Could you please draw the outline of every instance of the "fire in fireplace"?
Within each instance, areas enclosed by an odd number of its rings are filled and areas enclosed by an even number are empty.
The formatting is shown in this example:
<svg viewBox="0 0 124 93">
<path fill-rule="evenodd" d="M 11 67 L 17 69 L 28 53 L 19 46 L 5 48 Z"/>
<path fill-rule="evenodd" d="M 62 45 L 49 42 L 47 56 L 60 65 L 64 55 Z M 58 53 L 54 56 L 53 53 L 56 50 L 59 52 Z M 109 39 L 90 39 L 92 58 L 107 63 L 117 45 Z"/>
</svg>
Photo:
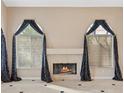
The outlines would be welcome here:
<svg viewBox="0 0 124 93">
<path fill-rule="evenodd" d="M 77 72 L 77 64 L 75 63 L 54 63 L 53 66 L 53 74 L 76 74 Z"/>
<path fill-rule="evenodd" d="M 67 66 L 63 66 L 61 70 L 61 73 L 65 73 L 70 72 L 73 70 L 71 69 Z"/>
</svg>

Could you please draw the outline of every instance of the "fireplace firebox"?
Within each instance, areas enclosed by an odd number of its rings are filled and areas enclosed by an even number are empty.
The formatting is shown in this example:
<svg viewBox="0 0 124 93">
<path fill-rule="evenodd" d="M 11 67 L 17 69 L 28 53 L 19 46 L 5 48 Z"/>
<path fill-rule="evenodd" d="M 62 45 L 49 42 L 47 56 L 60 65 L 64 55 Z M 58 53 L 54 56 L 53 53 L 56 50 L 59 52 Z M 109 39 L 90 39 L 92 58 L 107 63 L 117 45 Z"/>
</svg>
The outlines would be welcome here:
<svg viewBox="0 0 124 93">
<path fill-rule="evenodd" d="M 77 74 L 77 64 L 75 63 L 54 63 L 53 66 L 53 74 Z"/>
</svg>

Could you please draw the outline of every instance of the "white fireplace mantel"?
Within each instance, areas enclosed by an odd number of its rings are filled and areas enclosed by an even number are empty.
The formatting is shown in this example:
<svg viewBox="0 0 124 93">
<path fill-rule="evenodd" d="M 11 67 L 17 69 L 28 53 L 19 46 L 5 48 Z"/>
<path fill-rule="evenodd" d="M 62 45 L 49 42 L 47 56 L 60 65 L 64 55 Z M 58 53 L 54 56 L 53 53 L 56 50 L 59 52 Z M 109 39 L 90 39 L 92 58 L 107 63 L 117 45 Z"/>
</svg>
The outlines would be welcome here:
<svg viewBox="0 0 124 93">
<path fill-rule="evenodd" d="M 48 59 L 50 72 L 53 80 L 57 80 L 68 79 L 66 80 L 70 79 L 68 80 L 74 79 L 78 79 L 79 81 L 80 77 L 80 69 L 82 60 L 82 56 L 83 50 L 82 48 L 75 48 L 71 49 L 73 48 L 65 49 L 59 49 L 61 48 L 57 49 L 52 49 L 48 48 L 47 51 L 47 57 Z M 77 65 L 77 74 L 67 75 L 69 74 L 63 74 L 65 75 L 59 74 L 53 74 L 53 64 L 55 64 L 56 63 L 76 63 Z"/>
<path fill-rule="evenodd" d="M 79 49 L 47 49 L 47 53 L 48 55 L 51 54 L 83 54 L 83 49 L 81 48 Z"/>
</svg>

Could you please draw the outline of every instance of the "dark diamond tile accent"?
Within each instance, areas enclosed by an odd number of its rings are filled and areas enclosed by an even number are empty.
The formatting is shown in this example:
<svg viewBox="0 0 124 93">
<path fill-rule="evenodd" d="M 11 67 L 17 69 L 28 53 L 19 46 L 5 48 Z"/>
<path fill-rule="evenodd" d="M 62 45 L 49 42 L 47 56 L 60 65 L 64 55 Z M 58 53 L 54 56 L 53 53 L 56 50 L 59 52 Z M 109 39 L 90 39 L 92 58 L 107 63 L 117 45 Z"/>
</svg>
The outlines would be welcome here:
<svg viewBox="0 0 124 93">
<path fill-rule="evenodd" d="M 36 80 L 31 80 L 34 81 Z"/>
<path fill-rule="evenodd" d="M 114 86 L 115 86 L 115 84 L 111 84 Z"/>
<path fill-rule="evenodd" d="M 78 84 L 78 86 L 82 86 L 82 84 Z"/>
<path fill-rule="evenodd" d="M 101 92 L 104 92 L 104 90 L 101 90 Z"/>
<path fill-rule="evenodd" d="M 60 93 L 64 93 L 64 91 L 60 91 Z"/>
<path fill-rule="evenodd" d="M 11 87 L 14 85 L 9 85 Z"/>
<path fill-rule="evenodd" d="M 48 86 L 46 84 L 43 86 Z"/>
<path fill-rule="evenodd" d="M 64 79 L 61 80 L 64 81 Z"/>
</svg>

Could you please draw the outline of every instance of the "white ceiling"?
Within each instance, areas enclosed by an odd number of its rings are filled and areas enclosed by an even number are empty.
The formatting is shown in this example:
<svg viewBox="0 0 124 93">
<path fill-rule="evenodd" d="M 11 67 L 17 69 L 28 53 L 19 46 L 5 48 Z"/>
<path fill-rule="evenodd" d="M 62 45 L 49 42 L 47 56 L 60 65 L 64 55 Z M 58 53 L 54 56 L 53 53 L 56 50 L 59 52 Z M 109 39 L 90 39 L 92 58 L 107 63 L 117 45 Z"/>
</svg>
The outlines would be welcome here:
<svg viewBox="0 0 124 93">
<path fill-rule="evenodd" d="M 122 7 L 123 5 L 123 0 L 3 0 L 6 6 L 9 7 Z"/>
</svg>

